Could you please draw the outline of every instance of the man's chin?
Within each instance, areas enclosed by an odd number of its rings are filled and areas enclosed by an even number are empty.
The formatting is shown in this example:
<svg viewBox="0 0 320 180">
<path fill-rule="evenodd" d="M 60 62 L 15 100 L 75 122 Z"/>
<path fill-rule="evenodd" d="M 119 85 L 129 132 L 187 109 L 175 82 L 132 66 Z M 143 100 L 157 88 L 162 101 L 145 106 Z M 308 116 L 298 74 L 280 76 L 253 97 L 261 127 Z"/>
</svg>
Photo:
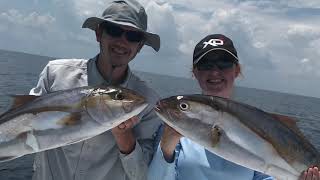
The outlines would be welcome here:
<svg viewBox="0 0 320 180">
<path fill-rule="evenodd" d="M 112 68 L 118 68 L 125 67 L 129 64 L 114 64 L 113 63 Z"/>
<path fill-rule="evenodd" d="M 112 57 L 112 58 L 111 62 L 112 66 L 120 67 L 121 66 L 127 66 L 130 61 L 129 62 L 128 58 L 118 58 Z"/>
</svg>

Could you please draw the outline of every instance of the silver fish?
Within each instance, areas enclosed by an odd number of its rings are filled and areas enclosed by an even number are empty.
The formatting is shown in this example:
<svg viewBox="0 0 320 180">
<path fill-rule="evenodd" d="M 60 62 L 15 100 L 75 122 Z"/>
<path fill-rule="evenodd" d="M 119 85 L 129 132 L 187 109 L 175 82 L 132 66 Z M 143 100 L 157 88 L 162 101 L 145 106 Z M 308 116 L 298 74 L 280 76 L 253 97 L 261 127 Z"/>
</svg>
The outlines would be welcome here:
<svg viewBox="0 0 320 180">
<path fill-rule="evenodd" d="M 155 109 L 159 117 L 166 123 L 184 136 L 201 145 L 213 153 L 225 159 L 240 165 L 269 175 L 282 180 L 294 180 L 298 179 L 302 172 L 309 167 L 314 166 L 320 167 L 320 154 L 312 144 L 305 139 L 292 120 L 285 116 L 271 114 L 251 106 L 228 99 L 217 97 L 201 95 L 186 95 L 184 96 L 175 96 L 159 101 Z"/>
<path fill-rule="evenodd" d="M 14 105 L 11 109 L 0 116 L 0 161 L 8 161 L 24 155 L 39 152 L 79 142 L 90 138 L 109 130 L 130 118 L 138 114 L 147 107 L 147 103 L 144 97 L 131 90 L 119 87 L 114 87 L 110 86 L 106 87 L 83 87 L 59 91 L 40 96 L 25 95 L 19 96 L 14 96 L 15 100 Z"/>
</svg>

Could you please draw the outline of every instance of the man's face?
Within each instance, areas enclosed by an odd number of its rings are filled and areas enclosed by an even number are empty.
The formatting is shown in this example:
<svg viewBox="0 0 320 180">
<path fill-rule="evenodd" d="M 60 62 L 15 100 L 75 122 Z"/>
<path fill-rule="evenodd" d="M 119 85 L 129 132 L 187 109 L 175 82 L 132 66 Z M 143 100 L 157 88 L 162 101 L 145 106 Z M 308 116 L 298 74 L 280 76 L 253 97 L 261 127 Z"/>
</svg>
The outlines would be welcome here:
<svg viewBox="0 0 320 180">
<path fill-rule="evenodd" d="M 112 26 L 102 26 L 98 29 L 96 34 L 97 40 L 100 44 L 100 54 L 104 60 L 116 67 L 122 66 L 126 66 L 135 56 L 141 48 L 143 44 L 143 40 L 139 41 L 142 32 L 137 31 L 134 27 L 124 26 L 110 25 Z"/>
</svg>

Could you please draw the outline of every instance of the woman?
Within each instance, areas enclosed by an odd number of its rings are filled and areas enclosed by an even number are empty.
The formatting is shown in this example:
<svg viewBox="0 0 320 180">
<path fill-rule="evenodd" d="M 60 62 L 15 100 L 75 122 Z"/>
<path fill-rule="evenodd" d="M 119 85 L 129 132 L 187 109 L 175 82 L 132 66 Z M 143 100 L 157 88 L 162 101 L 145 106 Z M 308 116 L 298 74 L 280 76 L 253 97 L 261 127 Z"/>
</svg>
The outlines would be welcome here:
<svg viewBox="0 0 320 180">
<path fill-rule="evenodd" d="M 160 144 L 154 157 L 150 165 L 149 174 L 149 180 L 154 180 L 158 179 L 165 180 L 183 180 L 208 179 L 227 180 L 231 179 L 244 180 L 270 180 L 274 178 L 254 171 L 225 160 L 214 154 L 206 150 L 201 146 L 182 136 L 170 127 L 165 124 L 163 131 Z M 193 56 L 193 73 L 201 88 L 203 94 L 227 98 L 231 97 L 235 79 L 238 77 L 241 72 L 236 50 L 231 40 L 225 36 L 220 34 L 208 35 L 196 45 Z M 317 168 L 310 168 L 302 175 L 301 179 L 306 180 L 320 180 L 319 175 L 320 174 Z"/>
</svg>

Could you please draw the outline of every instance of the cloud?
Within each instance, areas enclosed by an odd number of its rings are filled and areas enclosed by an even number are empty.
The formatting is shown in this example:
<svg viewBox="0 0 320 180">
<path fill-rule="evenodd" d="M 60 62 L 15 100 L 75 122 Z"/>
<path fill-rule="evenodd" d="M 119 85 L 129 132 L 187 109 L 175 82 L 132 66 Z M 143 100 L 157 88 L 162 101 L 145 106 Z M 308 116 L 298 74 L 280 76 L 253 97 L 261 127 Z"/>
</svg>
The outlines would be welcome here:
<svg viewBox="0 0 320 180">
<path fill-rule="evenodd" d="M 320 14 L 320 0 L 282 0 L 278 1 L 274 0 L 253 1 L 249 0 L 231 0 L 211 1 L 201 0 L 197 1 L 191 0 L 138 0 L 147 10 L 149 23 L 148 27 L 149 31 L 159 34 L 161 38 L 161 49 L 157 54 L 149 47 L 144 48 L 132 65 L 141 70 L 172 75 L 189 76 L 192 59 L 193 49 L 197 42 L 205 36 L 212 33 L 223 33 L 232 39 L 237 49 L 244 72 L 244 75 L 249 74 L 242 83 L 252 87 L 262 87 L 273 86 L 274 78 L 279 81 L 274 88 L 284 90 L 285 86 L 279 86 L 293 77 L 297 79 L 304 78 L 319 78 L 320 60 L 320 24 L 319 20 Z M 32 53 L 60 57 L 93 57 L 98 49 L 94 34 L 91 30 L 80 28 L 86 18 L 93 16 L 99 16 L 111 0 L 72 0 L 68 1 L 62 0 L 51 0 L 45 1 L 33 0 L 31 4 L 17 0 L 6 0 L 6 3 L 0 1 L 0 39 L 1 37 L 0 48 L 10 49 Z M 292 89 L 298 89 L 303 92 L 292 83 Z M 268 81 L 268 74 L 272 74 L 272 78 Z M 255 72 L 260 76 L 254 76 Z"/>
<path fill-rule="evenodd" d="M 148 18 L 149 26 L 149 31 L 159 34 L 161 38 L 161 51 L 160 53 L 165 56 L 177 56 L 179 53 L 180 40 L 177 33 L 178 33 L 177 27 L 176 20 L 174 17 L 174 10 L 173 10 L 171 5 L 167 4 L 160 5 L 155 2 L 151 1 L 149 1 L 149 3 L 145 6 L 147 14 L 149 14 Z"/>
<path fill-rule="evenodd" d="M 53 38 L 56 34 L 55 28 L 56 18 L 49 14 L 41 14 L 35 11 L 24 13 L 16 9 L 11 9 L 1 13 L 0 18 L 1 26 L 0 24 L 1 37 L 2 41 L 0 42 L 0 46 L 5 49 L 16 50 L 25 51 L 37 54 L 39 54 L 39 50 L 44 49 L 48 49 L 47 46 L 48 40 Z"/>
<path fill-rule="evenodd" d="M 90 0 L 71 0 L 71 1 L 74 6 L 74 13 L 83 19 L 93 16 L 99 16 L 101 15 L 103 11 L 111 1 L 112 0 L 98 0 L 94 1 Z"/>
<path fill-rule="evenodd" d="M 45 28 L 53 24 L 56 20 L 56 19 L 49 14 L 43 15 L 39 14 L 36 12 L 32 12 L 28 14 L 23 14 L 19 12 L 19 11 L 15 9 L 11 9 L 6 12 L 2 12 L 0 15 L 0 18 L 1 22 L 8 23 L 9 23 L 15 26 L 25 27 L 38 28 Z"/>
<path fill-rule="evenodd" d="M 303 0 L 289 0 L 291 1 L 285 0 L 281 0 L 280 3 L 280 4 L 287 5 L 290 7 L 301 8 L 320 8 L 320 2 L 317 0 L 307 0 L 309 1 Z M 279 1 L 273 1 L 276 3 Z"/>
<path fill-rule="evenodd" d="M 288 44 L 285 48 L 290 51 L 290 59 L 287 60 L 285 66 L 289 67 L 287 73 L 292 75 L 299 76 L 304 76 L 310 74 L 320 77 L 318 71 L 320 64 L 318 60 L 320 56 L 318 49 L 320 48 L 320 29 L 319 27 L 303 24 L 293 24 L 288 27 L 287 32 L 285 36 L 285 40 L 286 40 Z"/>
<path fill-rule="evenodd" d="M 235 0 L 231 2 L 233 2 L 251 4 L 260 8 L 274 9 L 285 8 L 320 8 L 320 2 L 317 0 L 276 0 L 265 0 L 261 1 L 245 0 Z"/>
<path fill-rule="evenodd" d="M 288 34 L 288 36 L 292 37 L 292 41 L 293 39 L 295 40 L 294 44 L 302 45 L 311 41 L 318 38 L 320 35 L 320 28 L 318 27 L 313 26 L 304 24 L 294 24 L 289 26 L 287 34 Z M 304 41 L 301 41 L 302 40 Z"/>
</svg>

